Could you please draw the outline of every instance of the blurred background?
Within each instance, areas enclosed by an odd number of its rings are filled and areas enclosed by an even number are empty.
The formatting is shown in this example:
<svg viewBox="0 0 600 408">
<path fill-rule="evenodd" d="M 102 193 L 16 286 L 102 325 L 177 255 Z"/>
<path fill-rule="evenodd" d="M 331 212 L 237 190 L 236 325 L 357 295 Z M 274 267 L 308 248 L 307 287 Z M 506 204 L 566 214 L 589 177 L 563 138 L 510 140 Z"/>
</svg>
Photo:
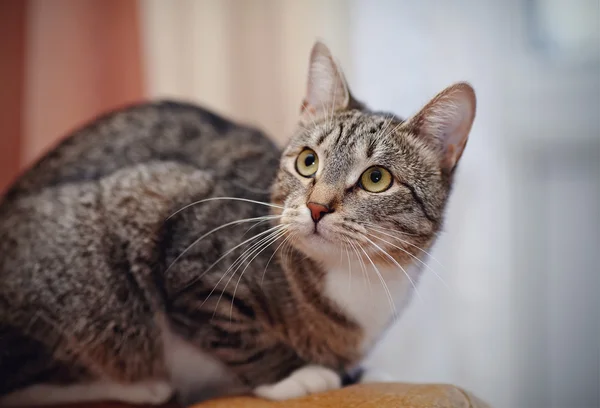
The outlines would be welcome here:
<svg viewBox="0 0 600 408">
<path fill-rule="evenodd" d="M 459 171 L 444 233 L 436 246 L 430 264 L 447 284 L 427 272 L 419 288 L 423 300 L 416 299 L 367 362 L 404 382 L 450 382 L 467 388 L 497 407 L 583 408 L 600 407 L 600 8 L 598 0 L 411 1 L 361 0 L 0 0 L 0 191 L 36 158 L 70 131 L 100 113 L 136 101 L 169 97 L 197 102 L 231 118 L 261 127 L 283 145 L 296 121 L 305 86 L 309 50 L 316 38 L 324 39 L 339 60 L 355 94 L 374 108 L 408 116 L 450 83 L 465 79 L 476 87 L 479 111 Z"/>
</svg>

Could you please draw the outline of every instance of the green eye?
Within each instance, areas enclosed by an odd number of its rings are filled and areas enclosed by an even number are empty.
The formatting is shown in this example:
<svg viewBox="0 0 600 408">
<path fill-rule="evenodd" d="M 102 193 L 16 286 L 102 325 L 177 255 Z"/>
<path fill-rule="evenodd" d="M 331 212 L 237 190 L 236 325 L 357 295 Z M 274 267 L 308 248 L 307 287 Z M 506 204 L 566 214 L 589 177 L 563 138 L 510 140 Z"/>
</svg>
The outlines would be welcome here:
<svg viewBox="0 0 600 408">
<path fill-rule="evenodd" d="M 393 179 L 392 175 L 389 171 L 382 167 L 375 166 L 368 169 L 361 175 L 360 182 L 360 186 L 365 190 L 369 192 L 376 193 L 382 192 L 388 189 L 392 185 Z"/>
<path fill-rule="evenodd" d="M 317 172 L 319 163 L 317 154 L 311 149 L 305 148 L 299 155 L 296 161 L 296 169 L 301 176 L 305 177 L 311 177 Z"/>
</svg>

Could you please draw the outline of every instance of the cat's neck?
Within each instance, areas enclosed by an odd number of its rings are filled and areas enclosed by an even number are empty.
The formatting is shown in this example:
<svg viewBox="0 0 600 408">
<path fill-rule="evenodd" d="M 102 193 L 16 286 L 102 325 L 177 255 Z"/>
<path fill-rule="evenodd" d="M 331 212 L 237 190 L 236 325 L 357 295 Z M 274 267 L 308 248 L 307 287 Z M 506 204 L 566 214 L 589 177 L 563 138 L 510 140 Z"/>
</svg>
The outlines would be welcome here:
<svg viewBox="0 0 600 408">
<path fill-rule="evenodd" d="M 349 263 L 329 266 L 326 273 L 324 289 L 325 295 L 339 306 L 348 316 L 359 324 L 363 331 L 362 349 L 369 349 L 395 319 L 400 315 L 410 299 L 414 290 L 413 284 L 417 283 L 419 271 L 415 266 L 409 266 L 403 271 L 396 266 L 374 266 L 368 263 L 363 265 L 357 260 Z"/>
<path fill-rule="evenodd" d="M 333 309 L 350 321 L 355 323 L 361 331 L 359 348 L 365 353 L 381 335 L 390 324 L 398 317 L 409 301 L 420 274 L 419 268 L 413 265 L 404 267 L 404 271 L 396 266 L 390 265 L 374 265 L 366 261 L 355 258 L 344 259 L 327 262 L 317 262 L 304 256 L 297 256 L 293 262 L 282 262 L 288 278 L 296 282 L 295 287 L 300 288 L 307 288 L 306 281 L 315 282 L 308 286 L 310 291 L 318 290 L 318 296 L 323 298 Z M 314 299 L 315 293 L 304 293 L 306 298 Z"/>
</svg>

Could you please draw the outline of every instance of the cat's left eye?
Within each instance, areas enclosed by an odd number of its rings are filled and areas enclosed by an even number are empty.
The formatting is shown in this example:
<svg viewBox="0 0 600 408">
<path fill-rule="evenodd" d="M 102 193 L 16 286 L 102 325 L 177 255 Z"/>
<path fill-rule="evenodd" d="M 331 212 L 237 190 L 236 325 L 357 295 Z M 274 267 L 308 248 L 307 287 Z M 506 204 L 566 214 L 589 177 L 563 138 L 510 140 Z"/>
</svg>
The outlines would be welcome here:
<svg viewBox="0 0 600 408">
<path fill-rule="evenodd" d="M 375 193 L 379 193 L 384 191 L 388 189 L 392 184 L 393 178 L 390 172 L 386 169 L 382 167 L 377 166 L 373 166 L 368 169 L 361 175 L 360 182 L 360 187 L 369 192 Z"/>
</svg>

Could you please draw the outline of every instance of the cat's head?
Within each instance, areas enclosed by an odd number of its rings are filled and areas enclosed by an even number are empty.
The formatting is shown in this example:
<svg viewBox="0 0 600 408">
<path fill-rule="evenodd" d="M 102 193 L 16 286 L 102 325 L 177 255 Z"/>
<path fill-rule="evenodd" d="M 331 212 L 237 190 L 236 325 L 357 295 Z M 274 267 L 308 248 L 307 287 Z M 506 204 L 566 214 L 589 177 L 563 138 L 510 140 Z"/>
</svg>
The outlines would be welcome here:
<svg viewBox="0 0 600 408">
<path fill-rule="evenodd" d="M 342 73 L 326 46 L 316 42 L 311 54 L 307 89 L 298 128 L 283 153 L 279 172 L 273 188 L 272 201 L 284 207 L 283 216 L 279 222 L 287 225 L 291 244 L 314 260 L 325 263 L 338 258 L 345 248 L 353 255 L 366 253 L 374 260 L 386 262 L 390 255 L 398 261 L 410 262 L 415 255 L 420 257 L 419 249 L 430 245 L 442 224 L 446 202 L 451 189 L 452 176 L 465 147 L 475 114 L 476 99 L 473 89 L 467 83 L 459 83 L 449 87 L 436 96 L 417 113 L 405 121 L 393 115 L 370 111 L 353 98 Z"/>
</svg>

